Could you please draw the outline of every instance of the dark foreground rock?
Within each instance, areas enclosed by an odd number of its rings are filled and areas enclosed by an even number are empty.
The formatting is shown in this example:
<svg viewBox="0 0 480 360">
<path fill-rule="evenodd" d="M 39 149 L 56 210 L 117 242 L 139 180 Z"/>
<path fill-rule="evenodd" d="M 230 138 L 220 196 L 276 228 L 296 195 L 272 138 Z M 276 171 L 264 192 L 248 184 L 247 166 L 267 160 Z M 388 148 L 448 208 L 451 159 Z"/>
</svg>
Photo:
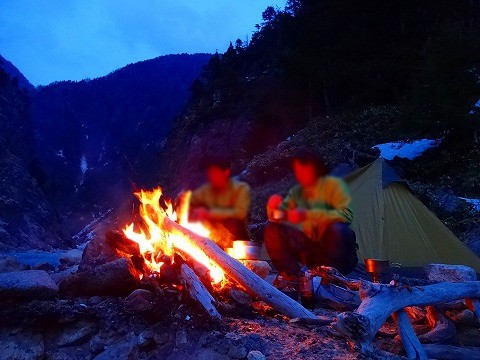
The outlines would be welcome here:
<svg viewBox="0 0 480 360">
<path fill-rule="evenodd" d="M 70 297 L 83 296 L 106 295 L 127 295 L 137 287 L 140 279 L 140 274 L 130 259 L 126 258 L 121 258 L 111 262 L 101 265 L 87 271 L 74 274 L 60 281 L 59 286 L 61 296 Z"/>
<path fill-rule="evenodd" d="M 4 273 L 0 273 L 0 299 L 47 299 L 55 297 L 58 292 L 58 287 L 46 271 L 40 270 L 26 270 Z"/>
</svg>

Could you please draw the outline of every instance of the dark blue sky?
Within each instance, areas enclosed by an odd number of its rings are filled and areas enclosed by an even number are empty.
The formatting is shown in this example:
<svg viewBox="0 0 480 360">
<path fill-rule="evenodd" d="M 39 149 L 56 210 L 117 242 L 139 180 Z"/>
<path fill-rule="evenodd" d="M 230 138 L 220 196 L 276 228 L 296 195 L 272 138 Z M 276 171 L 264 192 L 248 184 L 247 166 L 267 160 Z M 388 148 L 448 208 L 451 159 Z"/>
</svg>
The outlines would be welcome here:
<svg viewBox="0 0 480 360">
<path fill-rule="evenodd" d="M 102 76 L 126 64 L 166 54 L 225 51 L 229 41 L 239 38 L 244 39 L 252 33 L 255 24 L 261 22 L 261 13 L 269 5 L 284 7 L 286 0 L 104 0 L 0 0 L 0 54 L 10 61 L 35 85 L 47 84 L 59 80 L 77 80 Z"/>
</svg>

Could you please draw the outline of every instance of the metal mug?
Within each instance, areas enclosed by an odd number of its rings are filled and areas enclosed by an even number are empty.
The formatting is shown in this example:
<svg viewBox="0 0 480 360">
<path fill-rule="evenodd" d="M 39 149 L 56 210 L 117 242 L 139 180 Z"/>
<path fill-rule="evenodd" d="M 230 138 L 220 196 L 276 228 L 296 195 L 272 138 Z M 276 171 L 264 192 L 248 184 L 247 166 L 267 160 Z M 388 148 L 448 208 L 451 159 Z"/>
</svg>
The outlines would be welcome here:
<svg viewBox="0 0 480 360">
<path fill-rule="evenodd" d="M 233 255 L 236 259 L 249 260 L 256 260 L 260 258 L 260 252 L 261 248 L 259 243 L 255 242 L 246 240 L 234 240 L 233 243 Z"/>
<path fill-rule="evenodd" d="M 284 219 L 285 217 L 285 212 L 283 210 L 275 209 L 272 213 L 272 220 L 276 221 L 280 221 Z"/>
</svg>

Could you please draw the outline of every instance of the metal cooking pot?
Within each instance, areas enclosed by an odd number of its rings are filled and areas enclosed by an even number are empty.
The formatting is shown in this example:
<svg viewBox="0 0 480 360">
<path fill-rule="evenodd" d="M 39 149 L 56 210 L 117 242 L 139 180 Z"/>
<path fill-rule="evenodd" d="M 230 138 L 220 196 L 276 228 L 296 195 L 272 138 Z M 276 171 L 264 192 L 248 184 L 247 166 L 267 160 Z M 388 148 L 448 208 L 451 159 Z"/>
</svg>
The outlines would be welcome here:
<svg viewBox="0 0 480 360">
<path fill-rule="evenodd" d="M 365 266 L 366 268 L 366 272 L 372 274 L 374 283 L 379 281 L 379 276 L 380 274 L 384 274 L 388 272 L 390 268 L 395 267 L 399 268 L 401 265 L 397 263 L 394 263 L 388 260 L 384 260 L 367 258 L 368 259 L 364 259 Z"/>
<path fill-rule="evenodd" d="M 394 263 L 388 260 L 384 260 L 368 258 L 364 260 L 366 269 L 367 272 L 372 273 L 383 273 L 387 272 L 390 268 L 394 267 L 398 268 L 402 265 L 398 263 Z"/>
<path fill-rule="evenodd" d="M 233 255 L 236 259 L 249 260 L 255 260 L 260 258 L 260 252 L 261 248 L 260 245 L 256 242 L 245 240 L 234 240 L 233 243 Z"/>
</svg>

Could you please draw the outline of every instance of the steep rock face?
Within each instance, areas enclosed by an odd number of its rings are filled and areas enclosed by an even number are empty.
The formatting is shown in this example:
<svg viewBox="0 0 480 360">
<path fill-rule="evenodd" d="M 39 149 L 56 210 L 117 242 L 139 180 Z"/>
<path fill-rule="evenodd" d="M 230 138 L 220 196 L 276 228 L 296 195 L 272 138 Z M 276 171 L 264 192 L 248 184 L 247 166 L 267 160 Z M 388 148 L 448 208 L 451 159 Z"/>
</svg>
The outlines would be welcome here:
<svg viewBox="0 0 480 360">
<path fill-rule="evenodd" d="M 56 215 L 35 179 L 27 171 L 22 160 L 12 154 L 6 149 L 0 146 L 0 251 L 16 249 L 48 249 L 68 246 L 69 242 L 61 235 L 61 229 Z"/>
<path fill-rule="evenodd" d="M 34 248 L 47 249 L 58 246 L 66 246 L 67 243 L 61 234 L 60 227 L 56 215 L 34 177 L 30 174 L 30 170 L 34 165 L 32 144 L 34 136 L 28 114 L 29 106 L 29 99 L 24 90 L 19 89 L 17 80 L 11 78 L 4 70 L 0 68 L 0 251 L 17 248 Z"/>
<path fill-rule="evenodd" d="M 36 152 L 39 162 L 41 186 L 57 210 L 69 216 L 68 226 L 74 234 L 95 216 L 107 209 L 119 207 L 121 202 L 131 194 L 132 188 L 156 185 L 155 169 L 158 161 L 158 155 L 164 145 L 163 141 L 175 117 L 182 111 L 190 92 L 190 84 L 200 73 L 203 65 L 210 58 L 209 54 L 181 55 L 165 56 L 129 65 L 101 78 L 77 82 L 63 81 L 38 88 L 33 99 L 32 118 L 38 137 Z"/>
</svg>

